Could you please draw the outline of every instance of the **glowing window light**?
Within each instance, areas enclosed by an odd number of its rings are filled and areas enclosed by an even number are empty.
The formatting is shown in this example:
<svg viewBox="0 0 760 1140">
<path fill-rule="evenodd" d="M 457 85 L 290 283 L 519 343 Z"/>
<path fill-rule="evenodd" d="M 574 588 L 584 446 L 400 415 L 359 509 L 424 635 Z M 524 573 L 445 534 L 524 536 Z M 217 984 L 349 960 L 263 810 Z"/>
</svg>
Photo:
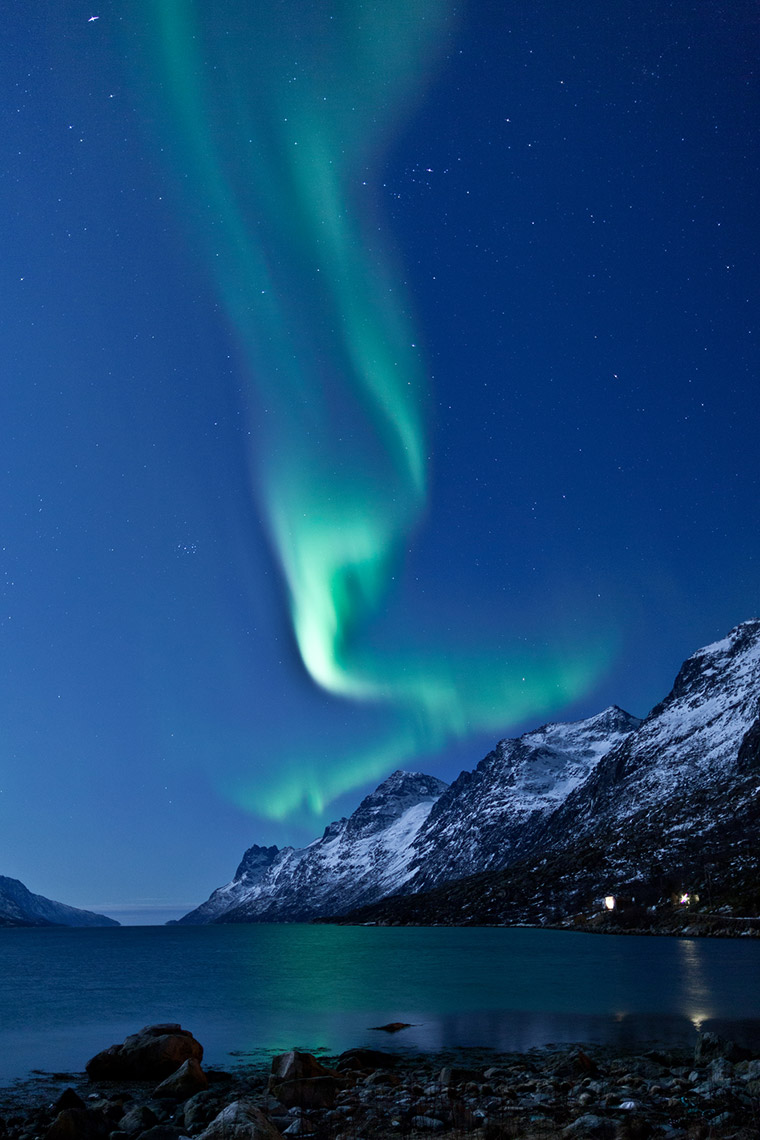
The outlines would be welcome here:
<svg viewBox="0 0 760 1140">
<path fill-rule="evenodd" d="M 615 896 L 610 895 L 605 897 L 604 904 L 607 910 L 614 910 L 616 903 Z"/>
</svg>

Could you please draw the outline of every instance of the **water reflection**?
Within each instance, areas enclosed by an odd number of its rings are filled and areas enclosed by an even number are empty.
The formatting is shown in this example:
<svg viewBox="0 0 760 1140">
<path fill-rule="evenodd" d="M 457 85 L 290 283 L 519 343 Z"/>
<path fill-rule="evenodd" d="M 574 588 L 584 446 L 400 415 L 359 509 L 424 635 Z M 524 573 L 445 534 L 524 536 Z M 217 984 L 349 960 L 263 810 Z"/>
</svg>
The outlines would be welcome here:
<svg viewBox="0 0 760 1140">
<path fill-rule="evenodd" d="M 704 1024 L 713 1016 L 710 1000 L 710 989 L 708 983 L 703 951 L 704 943 L 691 939 L 678 939 L 676 943 L 679 955 L 681 968 L 681 982 L 684 1012 L 698 1032 L 702 1032 Z"/>
<path fill-rule="evenodd" d="M 628 1014 L 612 1017 L 580 1013 L 564 1014 L 512 1010 L 463 1013 L 432 1020 L 406 1031 L 386 1047 L 396 1049 L 409 1047 L 424 1050 L 443 1050 L 453 1048 L 485 1048 L 506 1052 L 520 1052 L 549 1044 L 592 1043 L 606 1044 L 632 1048 L 647 1045 L 691 1046 L 694 1042 L 694 1027 L 690 1019 L 676 1015 L 646 1014 Z M 745 1031 L 738 1027 L 738 1035 L 742 1036 Z"/>
<path fill-rule="evenodd" d="M 81 1070 L 89 1057 L 149 1022 L 180 1021 L 201 1040 L 212 1068 L 294 1047 L 332 1052 L 363 1044 L 384 1048 L 438 1050 L 461 1047 L 516 1051 L 555 1042 L 691 1044 L 697 1029 L 719 1031 L 749 1046 L 760 1043 L 760 947 L 755 940 L 703 940 L 601 936 L 523 929 L 348 928 L 289 926 L 20 930 L 0 932 L 0 1080 L 32 1068 Z M 396 1021 L 412 1023 L 409 1029 L 390 1037 L 369 1027 Z"/>
</svg>

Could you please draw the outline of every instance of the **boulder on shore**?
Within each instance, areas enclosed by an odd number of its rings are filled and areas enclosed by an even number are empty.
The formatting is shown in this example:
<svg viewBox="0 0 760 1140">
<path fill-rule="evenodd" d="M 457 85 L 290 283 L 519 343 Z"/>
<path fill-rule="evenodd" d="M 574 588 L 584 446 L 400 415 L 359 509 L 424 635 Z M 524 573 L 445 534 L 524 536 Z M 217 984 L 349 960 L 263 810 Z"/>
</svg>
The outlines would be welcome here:
<svg viewBox="0 0 760 1140">
<path fill-rule="evenodd" d="M 699 1035 L 695 1048 L 694 1061 L 696 1065 L 703 1065 L 717 1059 L 722 1058 L 732 1063 L 748 1059 L 752 1056 L 750 1051 L 738 1045 L 731 1040 L 725 1039 L 713 1032 L 706 1032 Z"/>
<path fill-rule="evenodd" d="M 158 1098 L 166 1097 L 178 1100 L 186 1100 L 198 1092 L 203 1091 L 208 1087 L 208 1078 L 197 1060 L 191 1056 L 178 1069 L 157 1086 L 153 1095 Z"/>
<path fill-rule="evenodd" d="M 179 1024 L 168 1023 L 144 1027 L 138 1033 L 128 1036 L 122 1044 L 116 1044 L 94 1056 L 86 1065 L 87 1074 L 91 1081 L 148 1080 L 161 1081 L 171 1075 L 186 1061 L 190 1059 L 201 1062 L 203 1054 L 203 1048 L 190 1032 L 181 1028 Z"/>
<path fill-rule="evenodd" d="M 85 1108 L 68 1107 L 61 1109 L 45 1134 L 45 1140 L 106 1140 L 110 1130 L 104 1114 L 89 1111 Z"/>
<path fill-rule="evenodd" d="M 229 1104 L 217 1115 L 200 1135 L 197 1140 L 281 1140 L 281 1134 L 255 1103 L 246 1099 L 239 1099 Z"/>
<path fill-rule="evenodd" d="M 338 1056 L 336 1063 L 336 1069 L 341 1072 L 348 1070 L 368 1070 L 375 1071 L 379 1069 L 391 1069 L 395 1067 L 398 1061 L 398 1056 L 393 1054 L 369 1048 L 354 1048 L 345 1051 Z"/>
<path fill-rule="evenodd" d="M 287 1108 L 316 1109 L 334 1107 L 339 1088 L 343 1087 L 345 1082 L 332 1070 L 325 1067 L 311 1054 L 294 1050 L 273 1058 L 272 1064 L 272 1074 L 269 1079 L 269 1091 Z"/>
<path fill-rule="evenodd" d="M 296 1050 L 291 1050 L 273 1058 L 271 1065 L 271 1083 L 300 1079 L 308 1079 L 335 1075 L 334 1071 L 326 1067 L 315 1057 L 309 1053 Z"/>
</svg>

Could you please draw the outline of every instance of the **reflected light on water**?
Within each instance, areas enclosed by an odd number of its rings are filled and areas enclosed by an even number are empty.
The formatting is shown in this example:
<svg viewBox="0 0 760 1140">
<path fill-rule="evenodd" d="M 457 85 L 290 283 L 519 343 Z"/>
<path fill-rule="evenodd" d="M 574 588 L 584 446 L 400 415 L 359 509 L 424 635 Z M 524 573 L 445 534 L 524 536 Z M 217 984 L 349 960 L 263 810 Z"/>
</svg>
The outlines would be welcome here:
<svg viewBox="0 0 760 1140">
<path fill-rule="evenodd" d="M 701 1032 L 703 1024 L 711 1018 L 711 1015 L 709 1011 L 698 1011 L 690 1014 L 690 1020 L 697 1032 Z"/>
<path fill-rule="evenodd" d="M 679 958 L 683 996 L 683 1011 L 694 1026 L 699 1033 L 703 1024 L 715 1015 L 708 1005 L 709 989 L 706 979 L 700 943 L 692 939 L 679 939 L 676 944 Z"/>
<path fill-rule="evenodd" d="M 461 1048 L 524 1051 L 550 1043 L 601 1043 L 635 1049 L 643 1042 L 692 1046 L 695 1032 L 710 1029 L 753 1049 L 760 1047 L 760 954 L 747 940 L 708 940 L 614 937 L 525 929 L 473 928 L 377 928 L 254 924 L 249 926 L 16 929 L 0 931 L 0 1087 L 35 1068 L 53 1072 L 80 1072 L 88 1058 L 149 1022 L 179 1021 L 201 1041 L 211 1067 L 228 1068 L 232 1055 L 243 1063 L 295 1048 L 335 1055 L 348 1048 L 367 1047 L 409 1052 Z M 410 1026 L 392 1039 L 370 1027 L 398 1021 Z"/>
</svg>

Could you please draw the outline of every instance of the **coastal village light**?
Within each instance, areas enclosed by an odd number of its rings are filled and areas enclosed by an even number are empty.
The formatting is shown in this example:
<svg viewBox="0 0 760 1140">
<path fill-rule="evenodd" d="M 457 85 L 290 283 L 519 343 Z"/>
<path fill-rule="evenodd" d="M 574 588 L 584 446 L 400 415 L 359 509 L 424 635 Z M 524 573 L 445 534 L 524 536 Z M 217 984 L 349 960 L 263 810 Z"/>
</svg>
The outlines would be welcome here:
<svg viewBox="0 0 760 1140">
<path fill-rule="evenodd" d="M 607 910 L 614 910 L 616 903 L 616 901 L 614 896 L 609 895 L 604 897 L 604 904 Z"/>
</svg>

